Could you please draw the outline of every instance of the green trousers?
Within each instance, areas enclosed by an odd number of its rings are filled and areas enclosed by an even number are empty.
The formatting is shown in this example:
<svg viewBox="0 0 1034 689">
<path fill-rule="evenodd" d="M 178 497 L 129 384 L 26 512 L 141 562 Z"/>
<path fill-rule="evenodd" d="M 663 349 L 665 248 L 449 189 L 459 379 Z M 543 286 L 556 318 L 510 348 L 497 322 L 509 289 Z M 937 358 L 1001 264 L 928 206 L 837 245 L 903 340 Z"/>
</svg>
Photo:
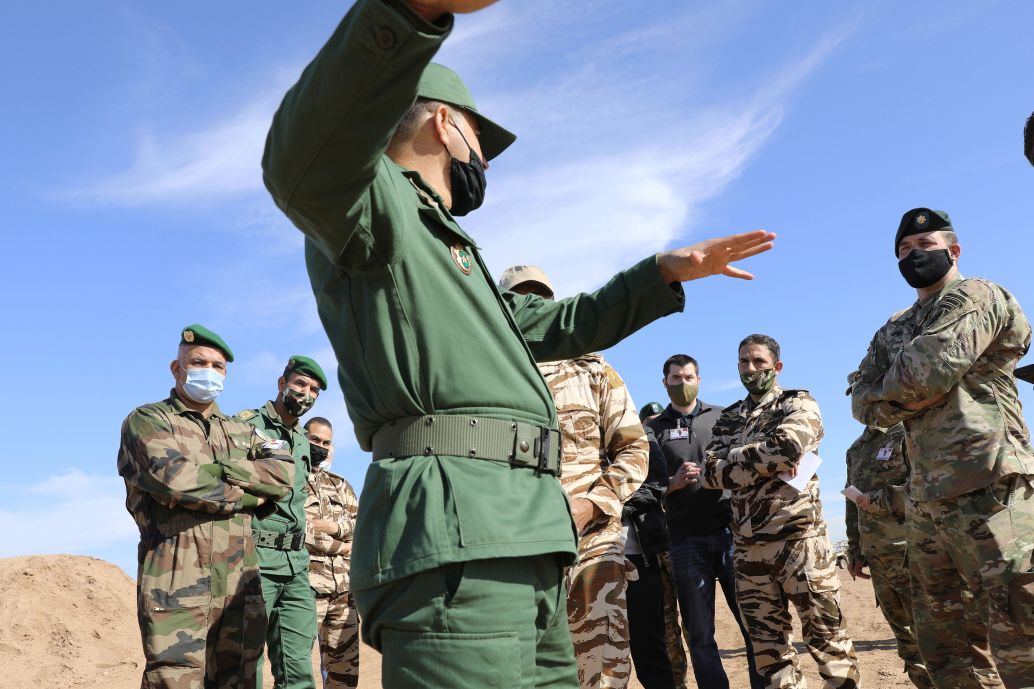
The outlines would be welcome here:
<svg viewBox="0 0 1034 689">
<path fill-rule="evenodd" d="M 363 640 L 382 652 L 382 686 L 386 689 L 528 689 L 535 688 L 578 689 L 578 676 L 568 624 L 562 562 L 558 555 L 550 554 L 530 557 L 479 560 L 442 566 L 373 588 L 354 592 L 361 619 Z"/>
<path fill-rule="evenodd" d="M 315 595 L 309 584 L 307 569 L 294 575 L 276 575 L 263 572 L 261 576 L 262 590 L 268 621 L 266 640 L 266 650 L 269 658 L 275 689 L 315 689 L 311 654 L 316 633 L 316 618 Z M 262 658 L 260 658 L 257 672 L 259 689 L 262 687 Z"/>
</svg>

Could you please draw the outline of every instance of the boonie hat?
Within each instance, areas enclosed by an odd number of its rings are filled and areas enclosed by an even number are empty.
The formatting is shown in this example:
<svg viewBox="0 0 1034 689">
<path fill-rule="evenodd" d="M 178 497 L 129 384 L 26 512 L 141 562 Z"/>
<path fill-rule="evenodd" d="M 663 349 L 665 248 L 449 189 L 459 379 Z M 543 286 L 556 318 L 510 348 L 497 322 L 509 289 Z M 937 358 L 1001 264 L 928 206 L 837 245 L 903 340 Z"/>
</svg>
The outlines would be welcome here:
<svg viewBox="0 0 1034 689">
<path fill-rule="evenodd" d="M 555 290 L 551 282 L 548 277 L 542 269 L 536 266 L 528 265 L 515 265 L 505 270 L 502 274 L 499 284 L 500 289 L 505 290 L 511 290 L 515 287 L 524 283 L 533 282 L 543 286 L 549 291 L 551 295 L 555 295 Z"/>
</svg>

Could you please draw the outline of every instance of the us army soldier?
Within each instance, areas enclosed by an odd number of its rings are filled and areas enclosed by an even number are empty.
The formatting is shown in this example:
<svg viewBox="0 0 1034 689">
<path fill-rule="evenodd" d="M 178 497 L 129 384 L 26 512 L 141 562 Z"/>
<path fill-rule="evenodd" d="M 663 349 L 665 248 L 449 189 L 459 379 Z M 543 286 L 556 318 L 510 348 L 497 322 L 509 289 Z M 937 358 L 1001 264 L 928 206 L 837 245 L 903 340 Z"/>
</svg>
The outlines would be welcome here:
<svg viewBox="0 0 1034 689">
<path fill-rule="evenodd" d="M 792 689 L 806 686 L 797 654 L 790 642 L 791 618 L 788 604 L 793 603 L 802 622 L 803 639 L 828 688 L 853 689 L 861 685 L 856 653 L 845 627 L 841 609 L 835 559 L 821 510 L 818 476 L 812 476 L 800 493 L 778 475 L 795 474 L 802 457 L 809 452 L 817 453 L 823 427 L 818 405 L 806 390 L 783 390 L 776 381 L 783 367 L 778 343 L 769 336 L 756 334 L 743 339 L 739 347 L 739 374 L 749 396 L 723 410 L 714 428 L 702 469 L 688 462 L 681 469 L 691 476 L 699 475 L 701 486 L 731 490 L 737 599 L 741 615 L 752 640 L 757 670 L 768 689 Z"/>
<path fill-rule="evenodd" d="M 251 689 L 256 686 L 256 667 L 264 639 L 265 616 L 255 547 L 251 535 L 251 510 L 286 493 L 295 476 L 290 456 L 279 444 L 259 437 L 250 426 L 225 417 L 215 401 L 224 384 L 228 364 L 235 357 L 225 342 L 215 333 L 197 324 L 182 329 L 177 358 L 169 365 L 176 384 L 166 400 L 137 407 L 123 423 L 117 466 L 127 488 L 126 506 L 139 528 L 137 587 L 138 616 L 145 660 L 141 689 Z"/>
<path fill-rule="evenodd" d="M 1034 687 L 1034 574 L 1031 559 L 1034 545 L 1034 459 L 1013 376 L 1016 363 L 1028 351 L 1032 330 L 1016 299 L 1003 288 L 983 278 L 963 279 L 957 266 L 962 251 L 947 212 L 916 207 L 903 215 L 893 243 L 900 273 L 917 292 L 918 300 L 878 330 L 859 368 L 859 377 L 851 390 L 854 417 L 867 425 L 890 426 L 903 421 L 911 469 L 908 544 L 917 640 L 927 668 L 937 688 L 980 686 L 980 682 L 968 662 L 965 610 L 959 591 L 981 591 L 988 596 L 981 612 L 988 626 L 991 651 L 1005 687 Z"/>
<path fill-rule="evenodd" d="M 635 568 L 625 556 L 621 521 L 622 505 L 639 489 L 647 475 L 649 448 L 646 435 L 626 386 L 613 368 L 598 354 L 589 354 L 573 359 L 538 364 L 556 403 L 562 446 L 561 485 L 571 502 L 571 509 L 579 535 L 577 561 L 568 574 L 568 615 L 581 688 L 621 689 L 627 686 L 631 672 L 626 596 L 628 579 L 636 576 Z M 554 299 L 554 288 L 545 273 L 535 266 L 513 266 L 502 273 L 500 289 Z"/>
<path fill-rule="evenodd" d="M 314 594 L 309 584 L 309 557 L 304 545 L 306 525 L 305 505 L 307 481 L 311 459 L 310 445 L 298 419 L 312 408 L 319 395 L 327 386 L 327 379 L 320 365 L 308 356 L 295 355 L 290 358 L 277 382 L 277 396 L 262 407 L 240 412 L 235 418 L 253 425 L 258 435 L 283 444 L 291 451 L 295 468 L 295 479 L 288 493 L 268 506 L 268 510 L 253 520 L 252 528 L 259 559 L 263 592 L 269 624 L 266 636 L 267 652 L 276 689 L 315 689 L 315 682 L 312 670 L 311 651 L 316 633 L 316 611 Z"/>
<path fill-rule="evenodd" d="M 899 657 L 904 661 L 906 671 L 913 684 L 921 689 L 928 689 L 934 686 L 928 675 L 916 642 L 912 612 L 911 586 L 906 559 L 904 485 L 907 481 L 909 469 L 903 453 L 904 427 L 899 424 L 887 429 L 867 427 L 846 452 L 847 486 L 853 486 L 863 493 L 862 510 L 850 498 L 846 502 L 846 521 L 848 541 L 848 566 L 852 577 L 864 576 L 862 569 L 868 566 L 877 601 L 895 637 Z"/>
<path fill-rule="evenodd" d="M 305 544 L 310 556 L 309 581 L 316 595 L 316 611 L 321 668 L 325 678 L 324 689 L 358 686 L 359 670 L 359 621 L 349 583 L 350 558 L 358 501 L 354 490 L 347 480 L 329 470 L 333 457 L 333 431 L 330 421 L 322 417 L 313 417 L 306 422 L 305 428 L 312 452 L 312 469 L 307 484 L 306 514 L 307 520 Z"/>
</svg>

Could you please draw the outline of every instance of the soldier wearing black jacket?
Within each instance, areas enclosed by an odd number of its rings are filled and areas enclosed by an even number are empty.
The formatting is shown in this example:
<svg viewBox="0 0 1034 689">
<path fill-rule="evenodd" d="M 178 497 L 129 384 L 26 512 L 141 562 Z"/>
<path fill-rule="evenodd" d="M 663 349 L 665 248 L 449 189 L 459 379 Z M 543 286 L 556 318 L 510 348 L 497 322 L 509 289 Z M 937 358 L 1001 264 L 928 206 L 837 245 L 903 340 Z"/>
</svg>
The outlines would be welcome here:
<svg viewBox="0 0 1034 689">
<path fill-rule="evenodd" d="M 664 505 L 671 546 L 670 552 L 683 624 L 685 628 L 697 686 L 713 689 L 729 689 L 728 678 L 722 665 L 714 635 L 715 597 L 715 580 L 719 581 L 728 606 L 739 623 L 740 618 L 736 600 L 730 503 L 721 490 L 703 489 L 685 473 L 684 466 L 702 467 L 704 452 L 711 440 L 712 430 L 722 409 L 697 399 L 699 384 L 699 368 L 695 359 L 683 354 L 676 354 L 665 361 L 663 382 L 671 402 L 665 410 L 646 424 L 662 454 L 669 479 Z M 740 623 L 741 630 L 746 646 L 752 689 L 763 689 L 764 683 L 756 671 L 749 636 Z"/>
</svg>

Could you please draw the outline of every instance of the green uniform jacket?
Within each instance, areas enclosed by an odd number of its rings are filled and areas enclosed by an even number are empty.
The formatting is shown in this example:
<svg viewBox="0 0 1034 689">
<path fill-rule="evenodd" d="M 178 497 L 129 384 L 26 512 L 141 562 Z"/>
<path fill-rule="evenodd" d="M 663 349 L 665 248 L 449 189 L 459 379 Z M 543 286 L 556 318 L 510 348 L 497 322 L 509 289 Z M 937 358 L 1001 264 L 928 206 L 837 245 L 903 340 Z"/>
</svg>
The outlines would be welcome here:
<svg viewBox="0 0 1034 689">
<path fill-rule="evenodd" d="M 887 430 L 866 428 L 846 452 L 847 474 L 847 485 L 852 485 L 862 492 L 867 493 L 876 511 L 869 512 L 859 509 L 852 500 L 847 499 L 845 516 L 848 540 L 848 552 L 850 560 L 865 562 L 865 556 L 903 550 L 906 540 L 905 517 L 905 489 L 909 476 L 909 466 L 904 453 L 905 428 L 899 424 Z"/>
<path fill-rule="evenodd" d="M 571 358 L 612 345 L 656 318 L 683 309 L 682 289 L 664 284 L 653 256 L 617 276 L 597 292 L 555 302 L 498 291 L 474 241 L 459 226 L 419 175 L 395 164 L 383 153 L 397 122 L 414 101 L 418 79 L 451 28 L 451 16 L 441 28 L 426 23 L 402 5 L 380 0 L 359 0 L 285 98 L 273 121 L 263 161 L 265 182 L 277 204 L 306 236 L 306 263 L 322 322 L 337 356 L 340 382 L 360 446 L 370 450 L 373 433 L 388 421 L 426 414 L 470 414 L 558 427 L 552 397 L 534 362 Z M 574 557 L 576 540 L 563 493 L 556 478 L 500 463 L 447 456 L 421 456 L 375 462 L 369 470 L 362 495 L 352 562 L 352 589 L 361 590 L 449 562 L 561 552 Z"/>
<path fill-rule="evenodd" d="M 235 418 L 255 426 L 260 435 L 274 441 L 281 440 L 286 442 L 294 461 L 295 471 L 291 491 L 275 502 L 275 510 L 269 515 L 251 520 L 253 529 L 273 532 L 304 533 L 306 524 L 305 507 L 307 482 L 311 457 L 309 442 L 300 424 L 296 423 L 292 429 L 286 426 L 275 409 L 272 402 L 267 402 L 263 407 L 238 413 Z M 309 557 L 306 548 L 296 551 L 284 551 L 268 547 L 257 547 L 258 557 L 261 570 L 264 574 L 293 575 L 308 571 Z"/>
</svg>

